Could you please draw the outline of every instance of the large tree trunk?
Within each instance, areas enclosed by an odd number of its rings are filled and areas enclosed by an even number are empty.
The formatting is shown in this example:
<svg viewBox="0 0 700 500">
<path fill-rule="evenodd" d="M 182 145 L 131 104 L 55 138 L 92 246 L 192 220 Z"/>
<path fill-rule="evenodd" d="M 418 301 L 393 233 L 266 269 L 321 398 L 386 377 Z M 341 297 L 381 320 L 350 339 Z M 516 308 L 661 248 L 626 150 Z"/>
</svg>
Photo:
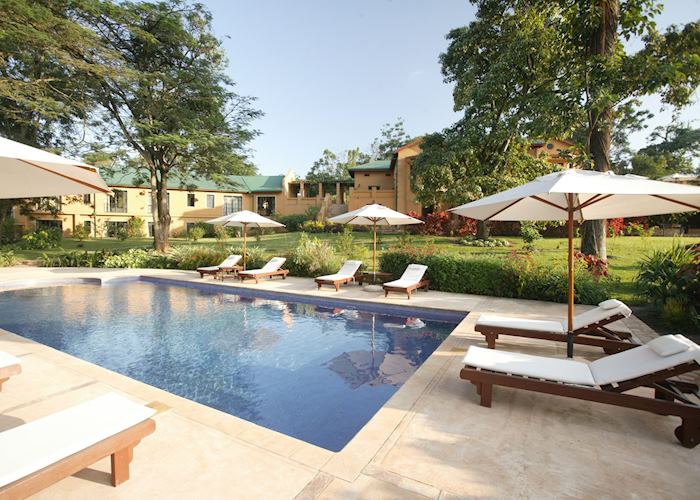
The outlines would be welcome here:
<svg viewBox="0 0 700 500">
<path fill-rule="evenodd" d="M 167 192 L 167 174 L 161 171 L 160 179 L 156 174 L 156 170 L 152 168 L 151 175 L 151 192 L 154 240 L 154 247 L 157 252 L 165 252 L 170 249 L 169 238 L 171 218 L 169 212 L 169 208 Z"/>
<path fill-rule="evenodd" d="M 588 151 L 594 161 L 594 168 L 598 171 L 610 171 L 610 150 L 613 120 L 613 109 L 611 104 L 599 109 L 589 111 Z M 590 56 L 604 59 L 613 57 L 618 36 L 617 32 L 620 12 L 619 0 L 601 0 L 599 3 L 600 17 L 597 29 L 591 33 L 590 42 Z M 581 228 L 581 252 L 590 255 L 596 255 L 603 259 L 607 259 L 606 244 L 606 229 L 604 220 L 585 221 Z M 596 89 L 596 93 L 600 93 L 603 89 Z"/>
<path fill-rule="evenodd" d="M 489 238 L 490 234 L 490 230 L 489 223 L 485 221 L 477 220 L 477 227 L 476 238 L 478 239 L 485 240 Z"/>
</svg>

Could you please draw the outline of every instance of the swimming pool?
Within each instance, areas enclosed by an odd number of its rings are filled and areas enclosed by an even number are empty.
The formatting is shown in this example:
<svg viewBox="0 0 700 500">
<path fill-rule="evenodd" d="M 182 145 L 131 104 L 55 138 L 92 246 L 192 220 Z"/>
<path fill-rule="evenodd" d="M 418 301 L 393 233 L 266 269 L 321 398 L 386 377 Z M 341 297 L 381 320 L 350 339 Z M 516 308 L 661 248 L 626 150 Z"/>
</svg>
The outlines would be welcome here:
<svg viewBox="0 0 700 500">
<path fill-rule="evenodd" d="M 434 315 L 418 309 L 400 315 L 385 308 L 369 312 L 341 302 L 317 304 L 307 296 L 296 302 L 241 295 L 213 286 L 187 287 L 158 282 L 133 281 L 101 286 L 81 284 L 0 292 L 0 327 L 7 330 L 146 383 L 269 428 L 336 452 L 342 448 L 435 350 L 465 314 Z"/>
</svg>

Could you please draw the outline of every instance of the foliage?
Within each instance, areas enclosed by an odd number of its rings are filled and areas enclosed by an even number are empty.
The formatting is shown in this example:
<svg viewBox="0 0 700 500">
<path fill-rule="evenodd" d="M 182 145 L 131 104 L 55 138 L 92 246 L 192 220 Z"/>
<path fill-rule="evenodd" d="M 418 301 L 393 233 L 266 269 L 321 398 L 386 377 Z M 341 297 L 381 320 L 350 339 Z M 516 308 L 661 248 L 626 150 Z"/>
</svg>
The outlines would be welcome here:
<svg viewBox="0 0 700 500">
<path fill-rule="evenodd" d="M 535 242 L 542 238 L 537 226 L 533 223 L 529 221 L 525 221 L 521 223 L 520 234 L 525 244 L 524 248 L 528 251 L 533 251 L 535 248 Z"/>
<path fill-rule="evenodd" d="M 88 268 L 101 267 L 105 267 L 104 262 L 106 257 L 113 253 L 104 250 L 95 252 L 82 251 L 72 251 L 49 255 L 43 252 L 40 263 L 42 267 L 84 267 Z"/>
<path fill-rule="evenodd" d="M 616 236 L 623 235 L 625 230 L 625 222 L 623 218 L 608 219 L 608 226 L 607 224 L 609 236 Z"/>
<path fill-rule="evenodd" d="M 72 236 L 77 239 L 81 242 L 87 239 L 91 236 L 90 231 L 85 225 L 80 224 L 76 226 L 72 232 Z"/>
<path fill-rule="evenodd" d="M 351 260 L 357 260 L 365 262 L 370 256 L 370 252 L 368 248 L 355 242 L 351 225 L 345 225 L 342 231 L 337 236 L 335 242 L 335 249 L 340 256 L 344 259 Z"/>
<path fill-rule="evenodd" d="M 322 241 L 317 238 L 309 238 L 306 234 L 302 234 L 295 248 L 287 254 L 287 260 L 286 265 L 292 275 L 299 276 L 306 276 L 311 277 L 336 273 L 341 264 L 341 259 L 336 252 L 333 246 L 326 241 Z"/>
<path fill-rule="evenodd" d="M 63 236 L 60 228 L 50 228 L 48 229 L 39 229 L 23 235 L 19 242 L 19 246 L 23 249 L 38 250 L 57 248 L 60 244 Z"/>
<path fill-rule="evenodd" d="M 649 139 L 651 143 L 638 151 L 630 158 L 631 172 L 635 174 L 653 178 L 657 178 L 676 173 L 691 173 L 695 170 L 694 163 L 700 155 L 700 128 L 694 128 L 687 124 L 681 124 L 674 122 L 664 127 L 657 127 L 651 135 Z"/>
<path fill-rule="evenodd" d="M 380 136 L 374 139 L 372 143 L 369 155 L 371 160 L 384 160 L 391 159 L 398 148 L 411 141 L 411 137 L 406 132 L 403 119 L 399 117 L 393 125 L 389 123 L 384 124 L 380 131 Z"/>
<path fill-rule="evenodd" d="M 171 250 L 168 255 L 172 262 L 172 267 L 185 270 L 193 270 L 199 267 L 213 266 L 218 265 L 230 254 L 236 252 L 231 252 L 227 249 L 223 248 L 215 248 L 203 246 L 184 246 L 178 247 Z"/>
<path fill-rule="evenodd" d="M 337 153 L 325 148 L 320 159 L 315 161 L 306 176 L 307 183 L 313 183 L 341 180 L 350 178 L 348 169 L 362 163 L 369 161 L 369 158 L 357 148 Z M 316 189 L 312 184 L 308 188 Z"/>
<path fill-rule="evenodd" d="M 381 270 L 399 276 L 411 262 L 428 265 L 427 277 L 431 280 L 431 288 L 456 293 L 465 293 L 482 295 L 566 302 L 568 287 L 567 273 L 562 269 L 553 269 L 549 266 L 538 264 L 529 256 L 521 256 L 515 253 L 509 260 L 487 257 L 470 257 L 450 254 L 428 253 L 423 255 L 399 250 L 392 250 L 381 255 Z M 587 304 L 596 304 L 609 297 L 605 282 L 595 283 L 587 272 L 578 272 L 575 277 L 576 295 L 577 302 Z"/>
<path fill-rule="evenodd" d="M 300 225 L 300 230 L 306 233 L 315 233 L 332 232 L 336 232 L 338 227 L 336 224 L 323 221 L 311 220 L 307 220 Z"/>
<path fill-rule="evenodd" d="M 149 249 L 130 249 L 124 252 L 111 255 L 105 257 L 102 267 L 111 268 L 149 268 L 166 269 L 172 267 L 172 261 L 166 256 Z"/>
<path fill-rule="evenodd" d="M 19 259 L 15 254 L 13 250 L 7 249 L 0 249 L 0 267 L 9 267 L 15 265 Z"/>
<path fill-rule="evenodd" d="M 302 225 L 308 220 L 316 219 L 314 217 L 310 217 L 305 214 L 292 214 L 290 215 L 282 215 L 275 217 L 275 220 L 285 225 L 286 230 L 290 232 L 295 232 L 301 230 Z"/>
<path fill-rule="evenodd" d="M 607 259 L 602 259 L 596 255 L 587 255 L 577 251 L 574 256 L 581 262 L 586 270 L 589 271 L 593 279 L 597 282 L 603 277 L 607 277 L 609 270 Z"/>
<path fill-rule="evenodd" d="M 192 241 L 196 241 L 202 238 L 206 235 L 206 229 L 200 225 L 194 224 L 187 232 L 187 239 Z"/>
<path fill-rule="evenodd" d="M 0 245 L 15 243 L 19 237 L 19 233 L 15 221 L 12 217 L 7 217 L 0 220 Z"/>
<path fill-rule="evenodd" d="M 227 227 L 219 225 L 214 225 L 213 230 L 214 236 L 218 242 L 222 242 L 229 238 L 231 236 L 229 231 Z"/>
<path fill-rule="evenodd" d="M 137 217 L 131 217 L 127 222 L 127 234 L 128 238 L 134 238 L 143 237 L 145 234 L 145 222 L 143 218 Z"/>
<path fill-rule="evenodd" d="M 129 233 L 128 228 L 120 227 L 115 231 L 115 234 L 116 238 L 120 241 L 126 241 L 129 237 Z"/>
<path fill-rule="evenodd" d="M 511 246 L 511 244 L 508 240 L 504 239 L 492 238 L 482 239 L 478 239 L 473 236 L 468 236 L 458 241 L 460 242 L 458 244 L 470 247 L 482 247 L 486 248 L 507 247 Z"/>
</svg>

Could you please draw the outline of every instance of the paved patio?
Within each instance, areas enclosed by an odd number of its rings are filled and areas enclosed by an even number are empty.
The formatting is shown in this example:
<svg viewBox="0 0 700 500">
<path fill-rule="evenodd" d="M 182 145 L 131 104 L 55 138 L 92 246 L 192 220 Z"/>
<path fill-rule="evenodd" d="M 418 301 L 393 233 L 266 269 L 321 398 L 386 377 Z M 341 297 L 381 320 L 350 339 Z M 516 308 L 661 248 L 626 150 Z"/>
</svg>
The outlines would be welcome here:
<svg viewBox="0 0 700 500">
<path fill-rule="evenodd" d="M 482 336 L 473 332 L 474 321 L 483 311 L 527 315 L 564 315 L 564 306 L 559 304 L 432 292 L 416 292 L 409 305 L 469 311 L 470 315 L 341 452 L 334 453 L 168 393 L 0 329 L 0 348 L 22 358 L 23 373 L 6 383 L 0 397 L 0 431 L 110 391 L 117 391 L 140 403 L 160 402 L 156 432 L 136 447 L 130 480 L 116 489 L 108 485 L 109 460 L 104 460 L 46 490 L 35 498 L 266 498 L 563 498 L 696 498 L 700 487 L 700 451 L 682 448 L 672 434 L 679 420 L 621 408 L 496 387 L 492 409 L 480 407 L 473 386 L 459 379 L 460 361 L 469 345 L 483 345 Z M 144 275 L 201 281 L 196 273 L 179 271 L 46 269 L 18 267 L 0 270 L 0 288 L 33 280 L 118 277 Z M 337 293 L 327 287 L 318 292 L 310 279 L 291 278 L 258 284 L 227 281 L 223 286 L 238 286 L 331 298 L 409 304 L 404 296 L 367 293 L 352 285 Z M 497 348 L 564 357 L 565 344 L 503 337 Z M 621 325 L 643 341 L 654 337 L 655 333 L 633 316 Z M 577 346 L 577 358 L 594 359 L 602 355 L 599 350 Z"/>
</svg>

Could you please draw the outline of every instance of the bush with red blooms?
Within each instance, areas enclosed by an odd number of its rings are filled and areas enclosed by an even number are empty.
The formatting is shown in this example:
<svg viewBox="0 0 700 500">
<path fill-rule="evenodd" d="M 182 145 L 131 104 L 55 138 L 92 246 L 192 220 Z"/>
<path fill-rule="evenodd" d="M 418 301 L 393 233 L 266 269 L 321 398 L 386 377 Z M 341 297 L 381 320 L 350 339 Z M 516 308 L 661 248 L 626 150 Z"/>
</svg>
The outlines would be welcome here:
<svg viewBox="0 0 700 500">
<path fill-rule="evenodd" d="M 608 231 L 611 236 L 618 236 L 624 234 L 625 228 L 625 223 L 624 218 L 616 218 L 608 220 Z"/>
<path fill-rule="evenodd" d="M 441 236 L 446 234 L 448 227 L 450 218 L 448 213 L 445 211 L 429 213 L 425 218 L 424 234 L 430 235 Z"/>
<path fill-rule="evenodd" d="M 575 259 L 581 260 L 585 268 L 589 271 L 596 282 L 600 280 L 601 277 L 607 277 L 609 269 L 607 259 L 601 259 L 595 255 L 587 255 L 580 252 L 575 252 Z"/>
<path fill-rule="evenodd" d="M 475 236 L 477 232 L 477 222 L 475 219 L 467 218 L 461 218 L 462 220 L 461 224 L 458 231 L 460 236 Z"/>
</svg>

